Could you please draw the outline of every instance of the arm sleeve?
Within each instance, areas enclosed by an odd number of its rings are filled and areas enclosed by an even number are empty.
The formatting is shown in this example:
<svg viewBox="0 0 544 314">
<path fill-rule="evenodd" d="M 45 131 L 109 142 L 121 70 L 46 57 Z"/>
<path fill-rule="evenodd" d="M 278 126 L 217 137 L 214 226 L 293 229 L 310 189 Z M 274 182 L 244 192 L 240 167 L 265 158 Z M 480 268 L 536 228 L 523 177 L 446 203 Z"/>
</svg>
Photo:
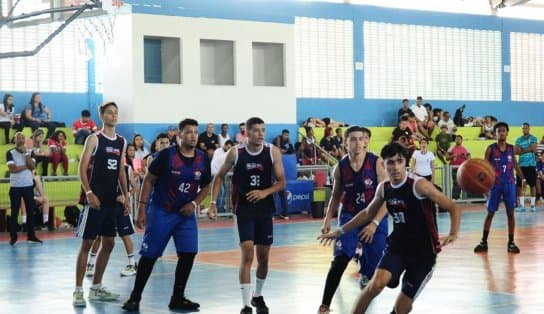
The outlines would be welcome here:
<svg viewBox="0 0 544 314">
<path fill-rule="evenodd" d="M 6 162 L 7 164 L 14 163 L 14 161 L 10 150 L 9 149 L 6 153 Z"/>
<path fill-rule="evenodd" d="M 211 183 L 212 178 L 211 176 L 210 161 L 207 155 L 208 154 L 204 154 L 204 161 L 205 169 L 205 173 L 201 181 L 201 186 L 206 186 Z"/>
</svg>

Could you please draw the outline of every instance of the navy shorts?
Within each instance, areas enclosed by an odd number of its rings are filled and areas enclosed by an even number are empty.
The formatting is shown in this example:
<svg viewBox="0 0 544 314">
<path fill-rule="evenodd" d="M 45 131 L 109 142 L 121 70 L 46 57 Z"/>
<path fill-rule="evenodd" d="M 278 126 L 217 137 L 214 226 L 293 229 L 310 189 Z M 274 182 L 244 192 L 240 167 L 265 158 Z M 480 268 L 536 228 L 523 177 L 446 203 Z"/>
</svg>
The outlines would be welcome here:
<svg viewBox="0 0 544 314">
<path fill-rule="evenodd" d="M 526 180 L 526 184 L 531 187 L 535 187 L 537 182 L 537 173 L 536 166 L 521 167 L 520 165 L 520 168 Z M 522 186 L 522 181 L 519 176 L 516 176 L 516 186 L 521 188 Z"/>
<path fill-rule="evenodd" d="M 131 235 L 135 233 L 135 231 L 133 223 L 132 215 L 125 215 L 124 212 L 124 206 L 120 204 L 116 204 L 117 209 L 116 222 L 116 228 L 117 234 L 121 237 L 128 235 Z"/>
<path fill-rule="evenodd" d="M 78 227 L 76 235 L 85 239 L 95 239 L 99 236 L 111 237 L 115 237 L 116 233 L 116 217 L 118 209 L 116 206 L 101 206 L 100 209 L 91 208 L 88 204 L 83 207 L 78 223 Z"/>
<path fill-rule="evenodd" d="M 256 245 L 271 245 L 273 242 L 273 213 L 267 214 L 258 214 L 260 215 L 242 213 L 238 212 L 236 215 L 236 223 L 238 231 L 240 243 L 247 241 L 252 241 Z"/>
<path fill-rule="evenodd" d="M 198 253 L 198 233 L 196 217 L 194 212 L 189 216 L 182 215 L 178 212 L 169 212 L 162 208 L 148 206 L 147 215 L 146 227 L 140 252 L 142 256 L 154 259 L 161 257 L 171 237 L 173 238 L 177 253 Z"/>
<path fill-rule="evenodd" d="M 436 262 L 436 256 L 430 253 L 420 254 L 409 254 L 396 252 L 386 248 L 383 256 L 379 263 L 378 268 L 389 271 L 392 275 L 391 281 L 386 285 L 391 288 L 396 288 L 399 284 L 401 275 L 404 272 L 401 291 L 407 296 L 413 299 L 417 297 L 426 284 L 430 279 L 434 270 L 434 266 Z"/>
<path fill-rule="evenodd" d="M 487 202 L 487 208 L 488 212 L 496 212 L 500 203 L 501 199 L 504 201 L 505 205 L 507 211 L 513 211 L 517 204 L 516 199 L 516 185 L 513 183 L 502 183 L 500 184 L 495 184 L 492 188 L 491 192 L 489 194 L 489 198 Z"/>
</svg>

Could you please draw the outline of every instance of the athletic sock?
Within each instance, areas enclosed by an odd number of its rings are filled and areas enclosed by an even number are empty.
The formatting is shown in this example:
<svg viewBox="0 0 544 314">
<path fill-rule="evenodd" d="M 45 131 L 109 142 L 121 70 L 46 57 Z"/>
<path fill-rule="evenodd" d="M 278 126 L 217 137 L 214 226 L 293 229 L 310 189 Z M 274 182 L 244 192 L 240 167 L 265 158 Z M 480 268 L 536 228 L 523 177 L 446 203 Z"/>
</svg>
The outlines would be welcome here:
<svg viewBox="0 0 544 314">
<path fill-rule="evenodd" d="M 22 218 L 22 222 L 24 225 L 27 221 L 27 215 L 23 215 L 21 216 Z"/>
<path fill-rule="evenodd" d="M 127 255 L 128 259 L 128 265 L 135 265 L 134 256 L 134 254 L 132 253 Z"/>
<path fill-rule="evenodd" d="M 88 264 L 94 265 L 95 263 L 96 255 L 98 254 L 94 253 L 91 253 L 89 259 Z"/>
<path fill-rule="evenodd" d="M 530 203 L 531 207 L 534 207 L 535 206 L 536 198 L 537 197 L 531 197 L 530 199 Z"/>
<path fill-rule="evenodd" d="M 253 295 L 253 297 L 257 297 L 262 296 L 262 290 L 266 279 L 261 279 L 257 277 L 256 280 L 256 287 L 255 291 Z"/>
<path fill-rule="evenodd" d="M 131 299 L 139 301 L 141 299 L 141 295 L 148 279 L 151 274 L 156 259 L 153 259 L 142 256 L 139 261 L 139 266 L 137 270 L 133 291 L 131 293 Z"/>
<path fill-rule="evenodd" d="M 178 256 L 178 261 L 175 273 L 175 279 L 173 291 L 173 296 L 178 298 L 184 297 L 184 293 L 189 276 L 193 266 L 194 260 L 196 253 L 180 253 Z"/>
<path fill-rule="evenodd" d="M 519 198 L 520 204 L 520 208 L 524 208 L 525 206 L 525 197 L 521 197 Z"/>
<path fill-rule="evenodd" d="M 243 306 L 252 306 L 250 305 L 251 293 L 252 293 L 251 288 L 251 283 L 246 283 L 248 284 L 240 284 L 243 302 Z"/>
</svg>

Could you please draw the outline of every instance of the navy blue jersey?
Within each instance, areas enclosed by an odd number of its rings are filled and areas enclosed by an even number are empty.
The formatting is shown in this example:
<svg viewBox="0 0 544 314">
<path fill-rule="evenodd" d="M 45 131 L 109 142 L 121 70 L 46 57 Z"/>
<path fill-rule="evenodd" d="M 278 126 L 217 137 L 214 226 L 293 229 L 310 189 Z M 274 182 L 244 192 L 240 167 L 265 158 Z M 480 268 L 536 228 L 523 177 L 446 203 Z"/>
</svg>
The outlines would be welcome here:
<svg viewBox="0 0 544 314">
<path fill-rule="evenodd" d="M 358 171 L 354 171 L 350 164 L 350 160 L 348 155 L 341 159 L 338 166 L 339 167 L 341 184 L 344 190 L 344 191 L 341 197 L 342 211 L 351 213 L 354 215 L 363 209 L 367 207 L 370 202 L 374 197 L 378 182 L 376 167 L 377 156 L 367 151 L 362 167 Z"/>
<path fill-rule="evenodd" d="M 253 190 L 263 190 L 269 188 L 273 183 L 273 166 L 272 145 L 268 143 L 264 143 L 261 149 L 258 153 L 249 152 L 245 144 L 235 146 L 236 152 L 236 158 L 234 163 L 234 167 L 232 180 L 233 184 L 232 193 L 233 211 L 237 213 L 247 210 L 254 213 L 270 213 L 275 210 L 273 196 L 270 195 L 256 203 L 252 203 L 247 200 L 246 194 Z"/>
<path fill-rule="evenodd" d="M 207 186 L 211 181 L 210 163 L 206 154 L 198 149 L 195 152 L 194 157 L 186 157 L 181 154 L 178 146 L 171 146 L 162 150 L 155 156 L 148 169 L 151 174 L 158 177 L 154 187 L 150 202 L 152 206 L 165 209 L 167 211 L 177 211 L 186 204 L 194 200 L 201 188 Z"/>
<path fill-rule="evenodd" d="M 505 151 L 501 151 L 496 143 L 492 143 L 494 144 L 489 145 L 490 152 L 489 161 L 494 168 L 496 177 L 495 184 L 504 183 L 508 183 L 515 184 L 514 167 L 514 146 L 510 144 L 506 144 L 506 148 Z"/>
<path fill-rule="evenodd" d="M 393 186 L 389 180 L 384 182 L 384 196 L 388 211 L 393 217 L 394 228 L 388 239 L 388 246 L 395 251 L 405 253 L 422 253 L 429 252 L 436 255 L 441 250 L 436 223 L 436 214 L 431 200 L 416 194 L 415 187 L 417 181 L 423 178 L 407 173 L 404 181 L 397 186 Z"/>
<path fill-rule="evenodd" d="M 115 204 L 122 156 L 125 145 L 125 139 L 117 133 L 114 138 L 110 138 L 101 132 L 95 134 L 97 141 L 97 145 L 91 157 L 87 171 L 90 188 L 100 201 L 101 205 L 110 206 Z M 81 200 L 86 200 L 86 195 L 82 189 Z"/>
</svg>

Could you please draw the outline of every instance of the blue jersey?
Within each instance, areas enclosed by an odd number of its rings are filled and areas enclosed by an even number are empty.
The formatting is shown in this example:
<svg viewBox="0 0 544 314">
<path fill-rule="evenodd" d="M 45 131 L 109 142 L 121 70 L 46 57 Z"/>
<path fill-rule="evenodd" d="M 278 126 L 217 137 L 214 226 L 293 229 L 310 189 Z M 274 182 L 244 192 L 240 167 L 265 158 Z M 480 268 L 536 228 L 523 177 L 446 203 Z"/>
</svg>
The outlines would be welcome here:
<svg viewBox="0 0 544 314">
<path fill-rule="evenodd" d="M 101 132 L 95 134 L 97 141 L 96 147 L 91 157 L 87 171 L 90 188 L 100 201 L 101 205 L 109 206 L 114 205 L 116 200 L 118 183 L 122 156 L 125 145 L 125 139 L 121 136 L 116 134 L 114 138 L 110 138 Z M 83 204 L 87 199 L 82 188 L 81 200 Z"/>
<path fill-rule="evenodd" d="M 370 202 L 374 197 L 378 181 L 376 170 L 376 162 L 378 157 L 371 153 L 367 152 L 363 164 L 358 171 L 354 171 L 351 166 L 349 156 L 347 155 L 341 160 L 338 166 L 339 167 L 341 184 L 344 190 L 341 199 L 342 207 L 342 211 L 351 213 L 355 215 L 360 211 L 368 206 Z"/>
<path fill-rule="evenodd" d="M 501 151 L 496 143 L 492 143 L 494 144 L 489 145 L 490 153 L 489 161 L 494 168 L 496 177 L 495 184 L 506 183 L 515 183 L 514 170 L 514 146 L 510 144 L 506 144 L 506 148 L 505 151 Z"/>
<path fill-rule="evenodd" d="M 177 211 L 186 204 L 194 200 L 199 192 L 200 188 L 207 186 L 211 180 L 210 164 L 205 153 L 197 149 L 195 153 L 194 157 L 185 157 L 179 151 L 177 146 L 171 146 L 162 150 L 155 156 L 148 169 L 151 174 L 158 177 L 157 182 L 155 183 L 150 203 L 152 206 L 164 209 L 167 211 Z"/>
</svg>

